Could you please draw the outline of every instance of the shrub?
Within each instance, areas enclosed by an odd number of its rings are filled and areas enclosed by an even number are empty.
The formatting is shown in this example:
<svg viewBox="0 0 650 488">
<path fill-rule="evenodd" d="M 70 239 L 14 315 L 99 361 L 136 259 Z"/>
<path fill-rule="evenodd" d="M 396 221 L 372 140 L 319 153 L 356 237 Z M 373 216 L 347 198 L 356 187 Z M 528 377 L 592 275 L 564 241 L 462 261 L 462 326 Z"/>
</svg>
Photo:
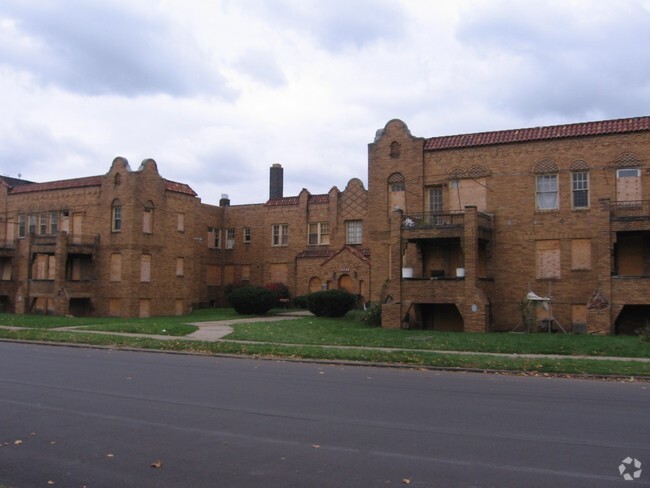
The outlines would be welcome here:
<svg viewBox="0 0 650 488">
<path fill-rule="evenodd" d="M 381 327 L 382 310 L 382 306 L 380 303 L 376 303 L 370 305 L 365 311 L 360 320 L 364 324 L 368 326 L 375 327 Z"/>
<path fill-rule="evenodd" d="M 328 317 L 340 317 L 344 315 L 354 307 L 356 303 L 356 296 L 343 290 L 326 290 L 313 293 L 307 296 L 308 310 L 317 316 Z"/>
<path fill-rule="evenodd" d="M 307 309 L 308 306 L 307 297 L 306 295 L 299 295 L 301 296 L 297 296 L 293 299 L 293 303 L 294 307 L 302 309 Z"/>
<path fill-rule="evenodd" d="M 263 315 L 276 305 L 276 297 L 274 293 L 266 288 L 247 285 L 233 290 L 228 297 L 231 306 L 240 314 L 248 314 Z"/>
</svg>

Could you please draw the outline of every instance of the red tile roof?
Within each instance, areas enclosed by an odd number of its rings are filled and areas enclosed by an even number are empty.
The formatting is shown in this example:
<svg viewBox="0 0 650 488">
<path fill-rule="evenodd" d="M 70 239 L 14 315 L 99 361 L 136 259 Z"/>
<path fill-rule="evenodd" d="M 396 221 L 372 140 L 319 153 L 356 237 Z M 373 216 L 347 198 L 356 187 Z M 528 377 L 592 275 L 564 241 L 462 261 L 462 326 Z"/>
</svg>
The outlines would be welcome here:
<svg viewBox="0 0 650 488">
<path fill-rule="evenodd" d="M 42 191 L 58 190 L 96 186 L 101 186 L 102 176 L 92 176 L 90 177 L 79 178 L 39 183 L 28 183 L 13 187 L 10 191 L 10 194 L 28 193 Z M 179 193 L 187 194 L 193 196 L 198 196 L 188 185 L 168 180 L 165 180 L 166 190 Z"/>
<path fill-rule="evenodd" d="M 650 131 L 650 116 L 592 122 L 588 122 L 553 126 L 509 130 L 436 137 L 430 138 L 425 141 L 424 150 L 429 151 L 447 149 L 533 141 L 590 136 L 646 131 Z"/>
<path fill-rule="evenodd" d="M 330 257 L 334 255 L 336 251 L 329 249 L 312 249 L 303 251 L 297 254 L 296 258 L 326 258 Z"/>
<path fill-rule="evenodd" d="M 300 196 L 292 196 L 290 197 L 286 197 L 270 199 L 266 202 L 265 206 L 275 206 L 298 205 Z M 329 194 L 320 194 L 318 195 L 309 195 L 308 203 L 312 204 L 329 203 Z"/>
<path fill-rule="evenodd" d="M 101 176 L 92 176 L 90 177 L 80 178 L 39 183 L 26 184 L 15 187 L 10 191 L 10 194 L 27 193 L 32 192 L 64 189 L 88 187 L 101 185 Z"/>
<path fill-rule="evenodd" d="M 168 180 L 164 180 L 166 185 L 166 190 L 172 192 L 181 193 L 193 196 L 197 196 L 197 194 L 189 185 Z"/>
</svg>

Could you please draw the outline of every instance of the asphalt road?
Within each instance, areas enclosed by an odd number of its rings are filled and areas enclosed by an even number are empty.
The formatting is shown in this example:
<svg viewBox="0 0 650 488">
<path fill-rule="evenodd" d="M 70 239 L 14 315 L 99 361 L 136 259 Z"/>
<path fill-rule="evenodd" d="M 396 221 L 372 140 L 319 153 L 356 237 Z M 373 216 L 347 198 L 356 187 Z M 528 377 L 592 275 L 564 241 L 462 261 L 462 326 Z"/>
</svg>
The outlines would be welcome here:
<svg viewBox="0 0 650 488">
<path fill-rule="evenodd" d="M 650 383 L 506 376 L 312 364 L 4 343 L 0 343 L 0 487 L 342 487 L 391 486 L 441 487 L 486 486 L 567 487 L 650 486 Z M 642 463 L 640 478 L 625 482 L 617 467 L 629 456 Z M 632 462 L 623 473 L 632 475 L 637 469 Z"/>
</svg>

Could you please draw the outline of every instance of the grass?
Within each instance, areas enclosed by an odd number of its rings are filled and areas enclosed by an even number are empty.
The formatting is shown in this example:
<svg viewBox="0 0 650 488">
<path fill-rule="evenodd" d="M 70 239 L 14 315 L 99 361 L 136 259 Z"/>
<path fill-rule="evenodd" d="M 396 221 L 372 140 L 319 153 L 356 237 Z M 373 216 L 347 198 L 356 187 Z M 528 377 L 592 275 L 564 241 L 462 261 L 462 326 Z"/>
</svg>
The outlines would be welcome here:
<svg viewBox="0 0 650 488">
<path fill-rule="evenodd" d="M 638 337 L 573 335 L 569 334 L 521 334 L 501 333 L 479 334 L 381 329 L 363 325 L 353 318 L 332 319 L 309 316 L 287 321 L 276 321 L 233 325 L 234 331 L 227 338 L 230 342 L 208 342 L 187 340 L 182 337 L 197 329 L 188 322 L 212 321 L 244 318 L 231 309 L 201 309 L 188 316 L 138 319 L 102 318 L 77 318 L 0 314 L 0 325 L 10 325 L 21 328 L 17 330 L 0 329 L 0 338 L 49 342 L 56 342 L 214 354 L 232 354 L 253 356 L 395 363 L 427 367 L 462 368 L 485 370 L 517 371 L 533 374 L 544 374 L 650 376 L 650 363 L 615 360 L 576 359 L 570 356 L 591 356 L 650 357 L 650 343 L 640 341 Z M 516 357 L 515 354 L 555 354 L 567 356 L 559 359 L 547 358 L 535 359 Z M 145 337 L 112 335 L 111 332 L 172 336 L 167 340 Z M 502 357 L 481 354 L 486 352 L 505 353 L 514 355 Z M 52 330 L 58 327 L 75 327 L 77 332 Z M 354 346 L 391 348 L 395 350 L 361 349 Z M 443 351 L 468 351 L 476 354 L 451 354 Z M 90 330 L 108 332 L 104 334 L 91 333 Z M 253 341 L 248 344 L 235 341 Z"/>
</svg>

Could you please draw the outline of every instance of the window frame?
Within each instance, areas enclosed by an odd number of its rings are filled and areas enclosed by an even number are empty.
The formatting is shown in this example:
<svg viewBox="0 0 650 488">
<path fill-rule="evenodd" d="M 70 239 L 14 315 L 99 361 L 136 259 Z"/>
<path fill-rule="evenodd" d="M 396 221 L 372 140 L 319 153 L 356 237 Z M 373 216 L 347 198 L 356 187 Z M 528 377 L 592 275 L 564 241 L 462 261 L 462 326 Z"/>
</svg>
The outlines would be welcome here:
<svg viewBox="0 0 650 488">
<path fill-rule="evenodd" d="M 116 233 L 121 232 L 122 228 L 122 222 L 123 218 L 122 213 L 122 207 L 118 200 L 112 204 L 111 209 L 111 232 Z"/>
<path fill-rule="evenodd" d="M 250 243 L 251 241 L 252 234 L 251 232 L 251 228 L 247 227 L 245 228 L 243 228 L 242 235 L 242 239 L 243 243 Z"/>
<path fill-rule="evenodd" d="M 346 228 L 346 244 L 355 245 L 362 244 L 363 240 L 363 221 L 359 219 L 355 220 L 349 220 L 345 222 Z"/>
<path fill-rule="evenodd" d="M 585 170 L 571 171 L 571 188 L 572 196 L 571 201 L 573 209 L 587 209 L 590 207 L 589 190 L 589 172 Z M 576 201 L 581 195 L 584 195 L 584 204 L 577 204 Z M 584 176 L 584 180 L 577 181 L 576 176 Z M 585 188 L 575 188 L 581 185 Z"/>
<path fill-rule="evenodd" d="M 228 228 L 227 230 L 226 228 L 225 245 L 225 249 L 234 249 L 235 245 L 236 234 L 236 230 L 233 228 Z"/>
<path fill-rule="evenodd" d="M 327 221 L 322 221 L 320 222 L 316 222 L 308 223 L 308 227 L 307 231 L 308 237 L 308 245 L 313 246 L 318 246 L 329 245 L 330 241 L 329 222 Z"/>
<path fill-rule="evenodd" d="M 272 247 L 283 247 L 288 246 L 288 224 L 272 224 Z"/>
<path fill-rule="evenodd" d="M 559 209 L 559 188 L 558 173 L 535 174 L 535 189 L 536 211 L 553 211 Z M 555 195 L 554 202 L 554 206 L 543 206 L 540 202 L 540 197 L 545 197 L 551 195 Z M 546 182 L 554 181 L 554 189 L 545 188 Z M 539 185 L 541 181 L 542 185 Z"/>
</svg>

